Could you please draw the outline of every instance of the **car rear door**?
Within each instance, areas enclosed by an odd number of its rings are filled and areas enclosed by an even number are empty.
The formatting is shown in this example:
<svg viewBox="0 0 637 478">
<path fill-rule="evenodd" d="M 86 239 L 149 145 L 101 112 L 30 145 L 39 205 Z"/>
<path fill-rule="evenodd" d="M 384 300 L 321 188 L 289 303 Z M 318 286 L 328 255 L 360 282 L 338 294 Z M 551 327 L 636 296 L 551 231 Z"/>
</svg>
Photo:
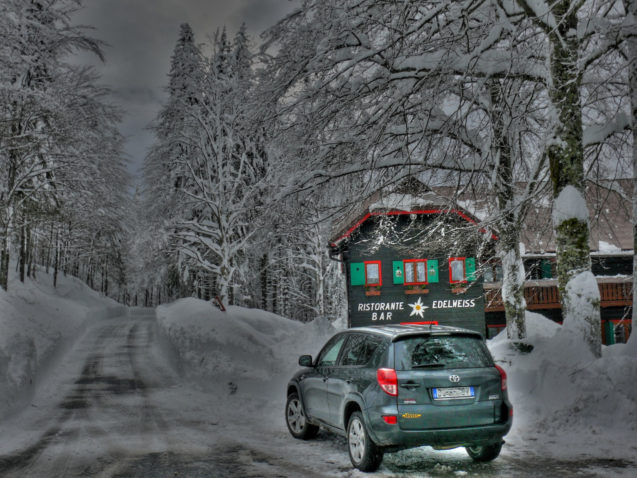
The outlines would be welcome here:
<svg viewBox="0 0 637 478">
<path fill-rule="evenodd" d="M 469 335 L 434 335 L 412 336 L 396 342 L 394 347 L 396 371 L 398 380 L 398 421 L 401 429 L 411 430 L 457 428 L 491 424 L 498 421 L 503 397 L 501 389 L 501 378 L 483 341 L 480 337 Z"/>
<path fill-rule="evenodd" d="M 370 334 L 359 333 L 350 334 L 341 354 L 341 358 L 331 372 L 328 381 L 328 393 L 327 397 L 330 417 L 329 424 L 345 430 L 344 415 L 345 401 L 349 395 L 358 395 L 375 380 L 375 371 L 370 371 L 366 367 L 380 343 L 380 339 Z"/>
<path fill-rule="evenodd" d="M 347 334 L 339 334 L 330 339 L 320 352 L 315 365 L 313 372 L 307 375 L 301 383 L 304 404 L 307 414 L 311 417 L 329 423 L 329 409 L 327 396 L 328 378 L 337 362 L 341 350 L 347 336 Z"/>
</svg>

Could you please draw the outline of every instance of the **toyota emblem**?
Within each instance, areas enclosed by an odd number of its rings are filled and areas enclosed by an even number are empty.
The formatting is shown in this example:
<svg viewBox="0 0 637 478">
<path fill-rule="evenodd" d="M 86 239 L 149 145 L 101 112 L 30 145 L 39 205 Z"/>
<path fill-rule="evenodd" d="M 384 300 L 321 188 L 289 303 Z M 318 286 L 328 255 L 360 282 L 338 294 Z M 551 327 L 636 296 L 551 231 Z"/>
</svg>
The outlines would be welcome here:
<svg viewBox="0 0 637 478">
<path fill-rule="evenodd" d="M 449 378 L 450 381 L 454 383 L 455 383 L 459 382 L 461 378 L 457 375 L 450 375 Z"/>
</svg>

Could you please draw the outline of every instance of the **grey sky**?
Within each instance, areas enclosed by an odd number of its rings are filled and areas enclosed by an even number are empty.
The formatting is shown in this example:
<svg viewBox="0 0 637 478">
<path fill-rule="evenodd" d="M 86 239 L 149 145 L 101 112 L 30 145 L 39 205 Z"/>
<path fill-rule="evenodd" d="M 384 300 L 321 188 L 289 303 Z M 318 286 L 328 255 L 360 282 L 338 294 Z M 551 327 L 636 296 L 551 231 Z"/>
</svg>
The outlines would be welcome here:
<svg viewBox="0 0 637 478">
<path fill-rule="evenodd" d="M 93 26 L 95 30 L 92 35 L 110 45 L 105 49 L 106 63 L 84 56 L 81 61 L 94 65 L 102 77 L 102 82 L 112 87 L 115 101 L 125 110 L 121 131 L 127 139 L 125 149 L 130 161 L 130 173 L 137 174 L 148 148 L 152 144 L 153 134 L 146 129 L 159 110 L 164 100 L 171 55 L 177 38 L 180 23 L 188 22 L 194 30 L 196 42 L 202 44 L 219 28 L 226 26 L 231 36 L 245 20 L 253 44 L 258 43 L 260 33 L 294 8 L 299 1 L 277 0 L 85 0 L 83 9 L 74 18 L 75 23 Z"/>
</svg>

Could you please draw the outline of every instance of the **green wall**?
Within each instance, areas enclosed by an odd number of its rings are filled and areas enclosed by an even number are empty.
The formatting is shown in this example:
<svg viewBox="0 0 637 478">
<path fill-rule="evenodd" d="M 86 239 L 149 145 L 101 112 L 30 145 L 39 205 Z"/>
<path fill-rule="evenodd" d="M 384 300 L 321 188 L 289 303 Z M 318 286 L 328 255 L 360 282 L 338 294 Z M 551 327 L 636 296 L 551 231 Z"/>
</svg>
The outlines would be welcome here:
<svg viewBox="0 0 637 478">
<path fill-rule="evenodd" d="M 343 252 L 347 277 L 349 326 L 353 327 L 373 325 L 398 324 L 402 322 L 436 322 L 440 324 L 468 328 L 486 334 L 482 280 L 474 274 L 466 284 L 462 284 L 463 292 L 455 292 L 449 281 L 448 257 L 467 257 L 468 272 L 471 277 L 471 259 L 475 260 L 475 245 L 465 241 L 459 246 L 451 246 L 458 243 L 451 238 L 448 245 L 443 237 L 424 237 L 421 232 L 432 225 L 433 217 L 419 217 L 415 220 L 406 215 L 384 219 L 371 218 L 353 233 Z M 404 272 L 398 272 L 404 259 L 428 259 L 428 270 L 437 263 L 437 270 L 430 270 L 428 275 L 429 283 L 423 286 L 428 292 L 409 294 L 416 286 L 404 286 Z M 365 261 L 381 261 L 382 286 L 378 288 L 364 286 L 364 272 L 360 268 Z M 380 295 L 369 295 L 365 293 L 375 292 Z M 421 313 L 414 312 L 421 305 Z"/>
</svg>

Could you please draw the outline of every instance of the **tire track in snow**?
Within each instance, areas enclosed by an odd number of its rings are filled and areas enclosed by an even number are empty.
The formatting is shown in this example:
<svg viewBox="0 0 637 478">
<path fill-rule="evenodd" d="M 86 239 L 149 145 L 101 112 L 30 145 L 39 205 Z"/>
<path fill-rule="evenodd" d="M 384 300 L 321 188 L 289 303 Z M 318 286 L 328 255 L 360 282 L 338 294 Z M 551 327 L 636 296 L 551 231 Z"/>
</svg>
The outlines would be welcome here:
<svg viewBox="0 0 637 478">
<path fill-rule="evenodd" d="M 152 321 L 140 319 L 131 324 L 127 323 L 103 327 L 90 342 L 87 355 L 80 373 L 57 406 L 58 416 L 35 443 L 18 452 L 0 457 L 0 476 L 66 476 L 68 466 L 84 469 L 88 466 L 74 456 L 73 444 L 78 442 L 81 437 L 99 440 L 108 436 L 114 430 L 106 430 L 98 418 L 108 417 L 133 417 L 139 425 L 137 429 L 143 435 L 161 435 L 168 427 L 160 412 L 150 400 L 144 376 L 145 372 L 154 379 L 149 351 L 155 336 Z M 124 419 L 122 423 L 115 423 L 115 437 L 119 426 L 130 427 L 130 422 Z"/>
</svg>

